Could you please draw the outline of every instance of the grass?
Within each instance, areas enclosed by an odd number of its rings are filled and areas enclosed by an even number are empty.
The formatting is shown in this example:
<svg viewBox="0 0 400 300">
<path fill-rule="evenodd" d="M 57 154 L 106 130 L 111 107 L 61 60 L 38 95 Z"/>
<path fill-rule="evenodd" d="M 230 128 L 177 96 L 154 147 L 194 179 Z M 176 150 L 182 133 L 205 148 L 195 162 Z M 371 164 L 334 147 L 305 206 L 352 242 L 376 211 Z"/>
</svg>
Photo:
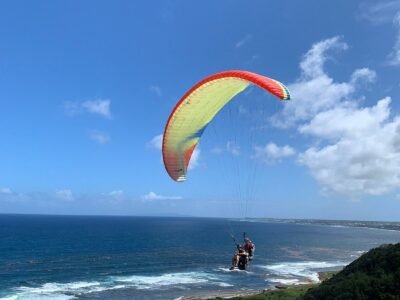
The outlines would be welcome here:
<svg viewBox="0 0 400 300">
<path fill-rule="evenodd" d="M 230 298 L 230 299 L 235 300 L 292 300 L 297 299 L 302 296 L 311 288 L 316 286 L 318 284 L 309 284 L 307 285 L 291 286 L 281 290 L 270 290 L 259 294 L 248 296 L 242 296 Z M 221 300 L 225 298 L 218 297 L 214 300 Z"/>
<path fill-rule="evenodd" d="M 282 289 L 267 290 L 261 293 L 245 296 L 238 296 L 227 299 L 236 300 L 291 300 L 300 299 L 310 288 L 315 287 L 319 285 L 317 282 L 313 284 L 308 284 L 293 286 L 287 286 L 286 288 Z M 321 281 L 323 281 L 330 278 L 338 272 L 336 271 L 330 271 L 326 272 L 319 272 L 319 277 Z M 227 298 L 218 297 L 208 300 L 226 300 Z"/>
</svg>

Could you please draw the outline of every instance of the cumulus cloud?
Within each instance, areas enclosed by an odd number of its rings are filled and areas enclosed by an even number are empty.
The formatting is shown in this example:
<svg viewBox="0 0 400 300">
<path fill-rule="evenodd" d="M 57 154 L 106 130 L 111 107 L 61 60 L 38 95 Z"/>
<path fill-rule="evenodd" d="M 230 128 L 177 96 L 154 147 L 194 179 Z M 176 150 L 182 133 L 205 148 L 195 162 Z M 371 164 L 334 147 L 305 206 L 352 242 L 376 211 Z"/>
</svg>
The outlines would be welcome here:
<svg viewBox="0 0 400 300">
<path fill-rule="evenodd" d="M 400 187 L 400 120 L 398 116 L 394 118 L 390 118 L 390 98 L 383 98 L 375 106 L 367 108 L 354 108 L 328 111 L 319 115 L 309 124 L 302 128 L 303 132 L 322 138 L 338 140 L 323 147 L 311 147 L 299 156 L 299 161 L 310 169 L 312 175 L 323 185 L 336 192 L 356 196 L 364 194 L 373 195 L 380 195 Z M 325 118 L 324 129 L 318 128 Z"/>
<path fill-rule="evenodd" d="M 272 118 L 273 124 L 279 127 L 287 127 L 295 125 L 298 122 L 304 121 L 318 113 L 334 106 L 339 102 L 348 98 L 354 91 L 354 85 L 350 82 L 336 82 L 324 72 L 324 64 L 328 58 L 328 53 L 333 50 L 344 50 L 348 48 L 347 44 L 343 42 L 341 37 L 334 37 L 314 44 L 308 52 L 304 56 L 300 64 L 301 71 L 301 75 L 297 81 L 288 85 L 290 91 L 293 99 L 290 104 L 285 106 L 282 112 Z"/>
<path fill-rule="evenodd" d="M 122 200 L 124 198 L 124 194 L 125 195 L 123 190 L 116 190 L 109 192 L 107 195 L 113 199 L 116 200 Z"/>
<path fill-rule="evenodd" d="M 299 78 L 294 83 L 287 85 L 290 91 L 293 99 L 288 105 L 285 105 L 281 113 L 273 116 L 272 121 L 273 125 L 284 128 L 297 125 L 310 119 L 319 113 L 330 109 L 339 105 L 348 105 L 348 102 L 354 103 L 354 92 L 364 83 L 372 83 L 376 78 L 376 72 L 367 68 L 355 69 L 348 82 L 337 82 L 326 73 L 324 69 L 324 64 L 329 58 L 328 53 L 334 50 L 346 50 L 349 46 L 339 37 L 335 37 L 315 43 L 304 56 L 300 64 L 301 74 Z"/>
<path fill-rule="evenodd" d="M 111 118 L 112 117 L 110 108 L 111 102 L 110 100 L 104 100 L 100 99 L 96 100 L 84 101 L 81 106 L 86 109 L 88 112 L 101 115 L 102 116 L 107 118 Z"/>
<path fill-rule="evenodd" d="M 189 163 L 188 170 L 191 170 L 199 166 L 200 152 L 200 150 L 198 146 L 194 149 Z"/>
<path fill-rule="evenodd" d="M 90 100 L 79 102 L 66 102 L 64 107 L 66 114 L 73 116 L 79 114 L 83 112 L 91 113 L 99 115 L 108 119 L 112 119 L 111 106 L 111 100 L 105 99 L 98 99 L 94 100 Z"/>
<path fill-rule="evenodd" d="M 400 188 L 400 117 L 392 114 L 390 109 L 391 99 L 387 97 L 380 100 L 374 105 L 367 107 L 363 107 L 361 102 L 355 100 L 354 91 L 364 83 L 370 83 L 376 81 L 376 73 L 368 68 L 355 69 L 348 82 L 336 82 L 324 72 L 324 63 L 326 59 L 326 52 L 332 48 L 343 49 L 348 47 L 337 37 L 314 44 L 307 53 L 300 64 L 302 73 L 297 81 L 289 86 L 293 95 L 293 108 L 285 107 L 282 113 L 287 114 L 291 111 L 294 116 L 291 120 L 291 125 L 297 125 L 298 132 L 312 139 L 313 145 L 298 155 L 298 162 L 309 169 L 311 174 L 321 185 L 323 189 L 354 197 L 359 197 L 365 195 L 380 195 L 394 191 Z M 311 99 L 316 102 L 322 100 L 322 105 L 312 103 Z M 312 108 L 305 108 L 309 104 Z M 311 86 L 317 90 L 312 91 Z"/>
<path fill-rule="evenodd" d="M 393 21 L 394 25 L 395 26 L 397 31 L 397 35 L 396 40 L 391 52 L 388 57 L 390 66 L 391 65 L 395 65 L 396 66 L 400 65 L 400 14 L 397 14 Z"/>
<path fill-rule="evenodd" d="M 313 45 L 311 49 L 305 54 L 300 64 L 300 67 L 302 71 L 302 76 L 306 79 L 310 79 L 326 75 L 323 68 L 324 64 L 328 58 L 328 50 L 344 50 L 348 49 L 348 45 L 343 41 L 341 37 L 337 36 L 332 38 L 321 41 Z"/>
<path fill-rule="evenodd" d="M 381 128 L 381 124 L 388 119 L 390 112 L 390 107 L 391 98 L 384 98 L 378 102 L 375 106 L 371 107 L 362 108 L 351 106 L 344 106 L 325 111 L 318 114 L 308 123 L 299 127 L 300 132 L 324 139 L 338 139 L 346 137 L 351 138 L 362 138 L 369 135 L 371 133 L 379 131 Z"/>
<path fill-rule="evenodd" d="M 58 190 L 55 192 L 55 196 L 59 199 L 66 201 L 73 201 L 75 199 L 74 195 L 72 191 L 68 189 L 60 189 L 62 190 Z"/>
<path fill-rule="evenodd" d="M 111 196 L 120 196 L 124 195 L 124 192 L 121 190 L 116 190 L 112 191 L 108 194 Z"/>
<path fill-rule="evenodd" d="M 147 147 L 159 150 L 163 149 L 162 148 L 163 133 L 155 136 L 147 143 Z"/>
<path fill-rule="evenodd" d="M 371 23 L 376 25 L 384 23 L 391 22 L 396 14 L 400 11 L 400 0 L 393 0 L 391 1 L 378 1 L 374 3 L 367 3 L 360 5 L 360 7 L 357 16 L 360 20 L 365 20 Z"/>
<path fill-rule="evenodd" d="M 375 71 L 371 70 L 367 68 L 359 68 L 361 69 L 356 69 L 351 76 L 350 84 L 354 86 L 354 85 L 362 83 L 371 83 L 375 81 L 377 76 Z"/>
<path fill-rule="evenodd" d="M 296 153 L 295 149 L 287 145 L 281 147 L 271 142 L 264 146 L 255 146 L 254 148 L 255 154 L 251 157 L 263 163 L 267 163 L 268 164 L 281 159 L 284 158 L 295 155 Z"/>
<path fill-rule="evenodd" d="M 228 141 L 226 145 L 226 150 L 233 155 L 237 156 L 240 155 L 240 146 L 234 142 L 232 141 Z"/>
<path fill-rule="evenodd" d="M 11 189 L 7 187 L 2 187 L 4 188 L 0 188 L 0 194 L 10 195 L 14 193 Z"/>
<path fill-rule="evenodd" d="M 236 46 L 234 47 L 239 48 L 243 46 L 249 42 L 252 38 L 252 35 L 250 34 L 248 34 L 245 36 L 234 45 Z"/>
<path fill-rule="evenodd" d="M 165 200 L 179 200 L 184 198 L 180 196 L 166 196 L 157 194 L 154 192 L 149 192 L 149 193 L 143 196 L 142 197 L 143 200 L 148 201 Z"/>
<path fill-rule="evenodd" d="M 396 32 L 395 42 L 390 53 L 388 54 L 387 58 L 387 62 L 389 65 L 398 66 L 400 65 L 400 0 L 393 0 L 391 1 L 383 1 L 371 4 L 370 3 L 361 5 L 359 11 L 358 15 L 359 19 L 367 21 L 375 25 L 385 24 L 388 23 L 392 23 L 395 28 Z"/>
<path fill-rule="evenodd" d="M 99 144 L 106 144 L 110 142 L 111 140 L 111 139 L 108 134 L 105 133 L 97 130 L 94 130 L 90 131 L 89 135 L 92 140 Z"/>
</svg>

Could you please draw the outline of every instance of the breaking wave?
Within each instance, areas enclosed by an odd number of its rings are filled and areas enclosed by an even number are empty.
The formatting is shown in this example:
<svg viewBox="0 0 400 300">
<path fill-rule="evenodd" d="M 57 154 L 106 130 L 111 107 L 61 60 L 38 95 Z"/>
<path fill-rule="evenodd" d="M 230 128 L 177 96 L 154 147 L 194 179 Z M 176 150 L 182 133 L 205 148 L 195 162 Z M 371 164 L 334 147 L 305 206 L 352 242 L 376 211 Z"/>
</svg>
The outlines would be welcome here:
<svg viewBox="0 0 400 300">
<path fill-rule="evenodd" d="M 153 276 L 131 275 L 133 276 L 111 276 L 103 281 L 85 281 L 66 283 L 46 283 L 42 285 L 34 287 L 23 286 L 15 288 L 7 295 L 0 299 L 3 300 L 36 299 L 50 299 L 61 300 L 74 299 L 78 296 L 86 294 L 118 289 L 135 289 L 139 290 L 148 289 L 153 289 L 170 288 L 186 286 L 210 285 L 222 287 L 231 287 L 232 285 L 223 281 L 223 277 L 205 272 L 182 272 L 180 273 L 170 273 Z"/>
</svg>

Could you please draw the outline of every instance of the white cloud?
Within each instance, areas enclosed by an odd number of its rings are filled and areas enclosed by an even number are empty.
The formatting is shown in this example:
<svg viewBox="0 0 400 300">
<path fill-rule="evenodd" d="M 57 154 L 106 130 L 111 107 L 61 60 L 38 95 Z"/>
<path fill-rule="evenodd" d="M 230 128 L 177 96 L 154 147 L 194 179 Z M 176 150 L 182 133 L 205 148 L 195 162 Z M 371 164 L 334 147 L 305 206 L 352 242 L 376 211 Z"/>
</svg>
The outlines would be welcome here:
<svg viewBox="0 0 400 300">
<path fill-rule="evenodd" d="M 97 130 L 94 130 L 90 131 L 90 138 L 96 142 L 100 144 L 106 144 L 110 142 L 111 140 L 111 139 L 108 134 L 105 133 Z"/>
<path fill-rule="evenodd" d="M 383 98 L 374 107 L 362 108 L 336 109 L 319 114 L 307 125 L 302 127 L 302 132 L 322 138 L 329 139 L 335 138 L 337 142 L 321 147 L 311 147 L 299 156 L 300 163 L 308 167 L 315 178 L 324 186 L 336 192 L 349 195 L 357 196 L 365 194 L 370 195 L 380 195 L 400 187 L 400 117 L 390 119 L 390 98 Z"/>
<path fill-rule="evenodd" d="M 149 90 L 150 88 L 150 91 L 154 93 L 158 96 L 161 97 L 162 95 L 162 91 L 160 87 L 156 85 L 150 85 Z"/>
<path fill-rule="evenodd" d="M 112 191 L 108 194 L 111 196 L 123 196 L 124 194 L 123 190 L 115 190 L 113 191 Z"/>
<path fill-rule="evenodd" d="M 239 48 L 243 46 L 249 42 L 252 38 L 252 35 L 251 34 L 247 34 L 247 35 L 237 42 L 235 45 L 236 48 Z"/>
<path fill-rule="evenodd" d="M 72 191 L 68 189 L 64 189 L 60 190 L 57 190 L 55 193 L 56 197 L 62 200 L 69 201 L 73 201 L 75 197 Z"/>
<path fill-rule="evenodd" d="M 124 194 L 123 190 L 115 190 L 110 192 L 109 191 L 108 196 L 109 196 L 115 200 L 122 200 L 124 196 Z"/>
<path fill-rule="evenodd" d="M 400 0 L 395 0 L 393 1 L 383 1 L 372 4 L 367 4 L 361 5 L 358 17 L 363 20 L 367 20 L 373 24 L 376 25 L 392 22 L 396 30 L 396 39 L 391 52 L 389 53 L 387 63 L 390 65 L 396 66 L 400 65 Z"/>
<path fill-rule="evenodd" d="M 292 126 L 297 123 L 308 119 L 318 113 L 334 106 L 339 102 L 345 100 L 354 90 L 354 86 L 350 83 L 346 82 L 340 83 L 334 82 L 324 71 L 324 64 L 328 58 L 327 53 L 333 49 L 344 50 L 348 48 L 347 44 L 343 42 L 340 37 L 335 37 L 314 44 L 310 50 L 305 54 L 300 64 L 300 67 L 302 72 L 300 78 L 295 82 L 287 86 L 291 93 L 293 100 L 286 105 L 281 113 L 272 118 L 273 124 L 279 127 L 285 127 Z"/>
<path fill-rule="evenodd" d="M 232 141 L 228 141 L 226 145 L 226 150 L 233 155 L 237 156 L 240 155 L 240 146 L 234 142 Z"/>
<path fill-rule="evenodd" d="M 380 195 L 398 190 L 400 186 L 400 116 L 392 116 L 390 109 L 391 99 L 386 97 L 370 107 L 362 107 L 362 102 L 355 100 L 354 92 L 364 84 L 376 81 L 376 73 L 368 68 L 356 69 L 347 82 L 337 82 L 325 73 L 324 64 L 327 58 L 326 52 L 333 48 L 345 50 L 348 46 L 338 37 L 315 43 L 303 58 L 300 64 L 302 72 L 298 80 L 289 86 L 294 102 L 289 102 L 278 117 L 290 120 L 276 119 L 284 125 L 296 125 L 299 133 L 308 137 L 314 145 L 298 155 L 298 160 L 300 164 L 308 168 L 312 176 L 321 184 L 322 190 L 331 191 L 353 197 L 360 197 L 364 195 Z M 276 149 L 271 153 L 279 153 Z M 263 153 L 261 147 L 258 153 Z"/>
<path fill-rule="evenodd" d="M 88 112 L 101 115 L 102 116 L 108 118 L 112 118 L 110 106 L 111 105 L 111 101 L 107 99 L 103 100 L 104 99 L 99 99 L 97 100 L 91 100 L 82 102 L 82 107 Z"/>
<path fill-rule="evenodd" d="M 376 78 L 376 73 L 368 68 L 355 69 L 348 82 L 335 82 L 333 78 L 326 74 L 324 70 L 324 65 L 328 58 L 328 52 L 333 49 L 344 50 L 348 48 L 347 44 L 343 42 L 340 37 L 334 37 L 314 44 L 308 52 L 304 56 L 300 64 L 302 73 L 298 80 L 293 83 L 288 85 L 293 100 L 286 104 L 282 112 L 272 117 L 272 121 L 273 125 L 283 128 L 293 126 L 299 123 L 305 122 L 319 113 L 330 109 L 339 105 L 347 105 L 357 88 L 363 83 L 373 82 Z"/>
<path fill-rule="evenodd" d="M 400 14 L 397 14 L 393 21 L 397 31 L 397 35 L 396 40 L 391 53 L 390 53 L 388 57 L 389 59 L 389 64 L 397 66 L 400 65 Z"/>
<path fill-rule="evenodd" d="M 0 188 L 0 194 L 5 194 L 10 195 L 14 193 L 10 188 L 6 187 L 4 188 Z"/>
<path fill-rule="evenodd" d="M 363 68 L 359 69 L 356 69 L 353 73 L 351 77 L 350 83 L 353 85 L 355 85 L 361 83 L 371 83 L 375 81 L 377 76 L 375 71 L 371 70 L 367 68 Z"/>
<path fill-rule="evenodd" d="M 100 115 L 106 118 L 110 119 L 112 118 L 111 107 L 111 100 L 105 99 L 99 99 L 95 100 L 89 100 L 81 102 L 66 102 L 64 106 L 65 111 L 67 115 L 73 116 L 79 114 L 83 112 L 86 112 Z"/>
<path fill-rule="evenodd" d="M 372 195 L 380 195 L 400 188 L 400 117 L 390 118 L 390 98 L 383 98 L 375 106 L 367 108 L 342 108 L 334 109 L 319 114 L 308 124 L 302 127 L 299 131 L 323 139 L 336 141 L 323 147 L 311 147 L 299 156 L 299 162 L 309 168 L 313 177 L 326 188 L 335 192 L 351 196 Z"/>
<path fill-rule="evenodd" d="M 400 1 L 398 0 L 390 1 L 378 1 L 373 4 L 369 4 L 371 3 L 361 5 L 357 17 L 362 20 L 366 20 L 376 25 L 384 23 L 391 22 L 400 9 Z"/>
<path fill-rule="evenodd" d="M 390 98 L 384 98 L 378 102 L 376 106 L 372 107 L 360 108 L 353 106 L 343 106 L 322 112 L 318 114 L 308 123 L 299 127 L 299 131 L 302 133 L 314 136 L 319 138 L 326 139 L 355 138 L 362 138 L 369 135 L 371 133 L 378 131 L 381 127 L 382 122 L 388 119 L 390 112 L 389 106 L 391 101 Z"/>
<path fill-rule="evenodd" d="M 166 196 L 157 194 L 154 192 L 149 192 L 149 193 L 143 196 L 142 195 L 142 199 L 147 201 L 164 200 L 179 200 L 184 198 L 180 196 Z"/>
<path fill-rule="evenodd" d="M 390 98 L 384 98 L 372 107 L 358 107 L 357 103 L 343 103 L 337 107 L 327 109 L 316 114 L 309 123 L 304 124 L 299 127 L 299 132 L 319 139 L 329 143 L 321 147 L 311 147 L 298 156 L 300 163 L 308 167 L 313 177 L 326 189 L 351 196 L 374 195 L 380 195 L 400 187 L 400 118 L 390 119 Z M 370 80 L 375 76 L 368 76 L 373 73 L 367 72 L 364 77 Z M 361 73 L 356 73 L 357 81 Z"/>
<path fill-rule="evenodd" d="M 337 36 L 332 38 L 321 41 L 313 45 L 311 49 L 304 55 L 303 59 L 300 64 L 302 72 L 302 76 L 307 79 L 311 79 L 325 75 L 323 67 L 325 63 L 328 58 L 328 50 L 332 50 L 335 49 L 340 50 L 344 50 L 348 49 L 348 45 L 344 42 L 343 42 L 341 37 Z"/>
<path fill-rule="evenodd" d="M 295 155 L 296 151 L 291 147 L 287 145 L 280 147 L 278 146 L 274 143 L 268 143 L 267 145 L 263 146 L 255 146 L 254 148 L 255 154 L 251 157 L 263 163 L 267 163 L 268 164 L 280 159 Z"/>
<path fill-rule="evenodd" d="M 159 134 L 152 138 L 152 140 L 147 143 L 147 146 L 151 148 L 158 149 L 156 150 L 161 150 L 162 148 L 163 134 Z"/>
<path fill-rule="evenodd" d="M 188 170 L 191 170 L 199 166 L 200 150 L 198 145 L 194 150 L 193 152 L 189 163 Z"/>
</svg>

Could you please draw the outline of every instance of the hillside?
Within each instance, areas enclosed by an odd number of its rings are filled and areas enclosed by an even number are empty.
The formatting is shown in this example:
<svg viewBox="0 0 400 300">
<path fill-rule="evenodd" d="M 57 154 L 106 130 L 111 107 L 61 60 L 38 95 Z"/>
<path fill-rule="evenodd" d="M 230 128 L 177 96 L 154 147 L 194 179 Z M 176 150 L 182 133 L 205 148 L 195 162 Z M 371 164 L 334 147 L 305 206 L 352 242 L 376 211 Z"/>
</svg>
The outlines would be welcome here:
<svg viewBox="0 0 400 300">
<path fill-rule="evenodd" d="M 350 299 L 348 300 L 359 299 L 371 300 L 386 299 L 400 299 L 400 243 L 392 245 L 383 245 L 377 248 L 371 250 L 347 266 L 340 272 L 317 287 L 310 289 L 303 298 L 303 300 L 329 299 L 341 300 Z"/>
<path fill-rule="evenodd" d="M 400 300 L 400 243 L 380 246 L 369 251 L 347 266 L 340 272 L 318 285 L 293 286 L 282 290 L 274 290 L 251 296 L 241 296 L 230 299 L 263 300 L 365 300 Z"/>
</svg>

